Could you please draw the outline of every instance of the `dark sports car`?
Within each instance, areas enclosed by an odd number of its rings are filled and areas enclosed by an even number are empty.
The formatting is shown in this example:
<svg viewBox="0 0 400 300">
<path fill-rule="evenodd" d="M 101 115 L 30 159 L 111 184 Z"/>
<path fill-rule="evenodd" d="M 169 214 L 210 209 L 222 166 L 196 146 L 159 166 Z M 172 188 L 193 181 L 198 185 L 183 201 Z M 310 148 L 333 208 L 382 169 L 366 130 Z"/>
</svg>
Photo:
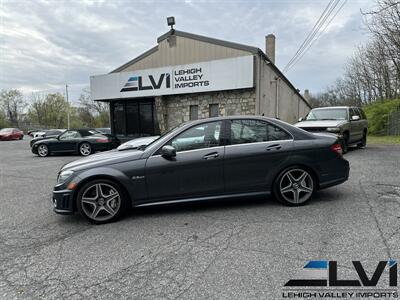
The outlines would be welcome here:
<svg viewBox="0 0 400 300">
<path fill-rule="evenodd" d="M 42 157 L 45 157 L 51 154 L 58 153 L 75 153 L 83 156 L 87 156 L 97 151 L 111 150 L 116 146 L 113 139 L 94 130 L 88 129 L 75 129 L 71 130 L 68 130 L 56 137 L 39 140 L 32 145 L 32 153 L 36 154 Z"/>
<path fill-rule="evenodd" d="M 60 171 L 53 193 L 54 212 L 62 214 L 70 214 L 78 211 L 92 223 L 103 223 L 115 220 L 132 207 L 193 201 L 272 194 L 283 203 L 295 206 L 305 204 L 316 190 L 339 184 L 347 180 L 349 175 L 349 162 L 343 158 L 340 144 L 335 135 L 316 135 L 275 119 L 251 116 L 213 118 L 189 122 L 162 136 L 145 147 L 134 150 L 115 151 L 98 154 L 66 164 Z"/>
</svg>

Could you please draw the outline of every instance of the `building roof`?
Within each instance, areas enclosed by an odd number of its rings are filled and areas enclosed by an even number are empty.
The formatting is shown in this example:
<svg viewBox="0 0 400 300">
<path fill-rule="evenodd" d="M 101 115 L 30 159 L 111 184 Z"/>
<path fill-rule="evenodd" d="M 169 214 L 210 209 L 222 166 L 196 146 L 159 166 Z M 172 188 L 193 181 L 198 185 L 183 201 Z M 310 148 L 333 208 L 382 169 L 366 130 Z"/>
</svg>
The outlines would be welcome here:
<svg viewBox="0 0 400 300">
<path fill-rule="evenodd" d="M 213 38 L 209 37 L 186 32 L 173 29 L 169 30 L 169 31 L 157 38 L 157 44 L 164 40 L 173 35 L 183 37 L 217 45 L 249 52 L 255 55 L 258 55 L 266 61 L 269 62 L 268 63 L 280 77 L 282 79 L 292 88 L 295 93 L 299 95 L 302 100 L 311 108 L 311 106 L 308 102 L 299 91 L 293 85 L 280 70 L 268 57 L 260 48 L 228 41 Z M 111 73 L 115 73 L 120 72 L 131 65 L 150 55 L 158 50 L 158 45 L 157 45 L 121 66 L 110 72 Z"/>
</svg>

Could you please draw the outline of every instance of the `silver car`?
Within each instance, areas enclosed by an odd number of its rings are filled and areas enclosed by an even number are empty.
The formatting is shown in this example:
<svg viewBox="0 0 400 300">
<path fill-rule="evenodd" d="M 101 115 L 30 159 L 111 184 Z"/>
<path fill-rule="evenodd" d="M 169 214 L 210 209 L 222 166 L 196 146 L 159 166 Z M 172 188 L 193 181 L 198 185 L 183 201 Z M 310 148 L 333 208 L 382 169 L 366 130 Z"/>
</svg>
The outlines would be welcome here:
<svg viewBox="0 0 400 300">
<path fill-rule="evenodd" d="M 325 107 L 312 109 L 305 118 L 301 118 L 294 126 L 298 127 L 310 132 L 328 132 L 333 133 L 341 137 L 342 141 L 342 148 L 344 153 L 348 151 L 348 146 L 352 145 L 356 145 L 359 147 L 365 147 L 367 140 L 368 124 L 365 113 L 361 108 L 344 106 L 339 106 L 337 107 Z"/>
</svg>

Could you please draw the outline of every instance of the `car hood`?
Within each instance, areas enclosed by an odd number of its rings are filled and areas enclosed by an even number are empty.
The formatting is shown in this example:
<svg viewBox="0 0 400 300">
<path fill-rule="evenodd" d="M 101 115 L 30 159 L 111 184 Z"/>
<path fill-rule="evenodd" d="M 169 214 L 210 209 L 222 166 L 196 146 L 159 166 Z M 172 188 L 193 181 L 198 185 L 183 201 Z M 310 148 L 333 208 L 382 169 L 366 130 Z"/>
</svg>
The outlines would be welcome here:
<svg viewBox="0 0 400 300">
<path fill-rule="evenodd" d="M 0 136 L 7 136 L 12 134 L 9 132 L 2 132 L 1 134 L 0 132 Z"/>
<path fill-rule="evenodd" d="M 311 128 L 312 127 L 337 127 L 347 122 L 345 121 L 347 120 L 317 120 L 313 121 L 304 121 L 294 124 L 294 126 L 302 128 L 303 127 Z"/>
<path fill-rule="evenodd" d="M 108 165 L 110 164 L 123 162 L 128 160 L 130 161 L 140 159 L 144 151 L 134 150 L 120 151 L 114 150 L 110 150 L 112 151 L 108 151 L 95 154 L 76 160 L 65 165 L 60 169 L 63 171 L 68 169 L 77 170 L 81 170 L 86 169 L 90 167 L 94 167 Z"/>
</svg>

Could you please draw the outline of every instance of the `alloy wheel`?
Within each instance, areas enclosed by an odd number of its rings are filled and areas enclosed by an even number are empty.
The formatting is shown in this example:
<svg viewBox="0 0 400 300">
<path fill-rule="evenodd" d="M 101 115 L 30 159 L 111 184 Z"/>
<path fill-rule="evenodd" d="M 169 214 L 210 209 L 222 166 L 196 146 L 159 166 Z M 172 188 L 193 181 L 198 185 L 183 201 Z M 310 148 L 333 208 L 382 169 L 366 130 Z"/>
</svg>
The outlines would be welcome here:
<svg viewBox="0 0 400 300">
<path fill-rule="evenodd" d="M 282 197 L 288 202 L 292 204 L 301 204 L 307 201 L 311 196 L 313 192 L 314 188 L 314 183 L 312 178 L 310 174 L 306 171 L 302 169 L 290 169 L 284 173 L 280 180 L 279 185 L 279 190 Z"/>
<path fill-rule="evenodd" d="M 80 154 L 83 156 L 87 156 L 91 154 L 91 148 L 90 144 L 86 143 L 82 143 L 84 144 L 81 144 L 79 150 L 80 148 Z"/>
<path fill-rule="evenodd" d="M 117 215 L 121 207 L 121 196 L 117 189 L 111 185 L 106 183 L 97 183 L 89 186 L 85 189 L 80 200 L 83 213 L 90 219 L 97 222 L 103 222 L 107 221 L 111 219 L 116 215 Z"/>
<path fill-rule="evenodd" d="M 38 155 L 42 157 L 44 157 L 48 155 L 48 147 L 46 145 L 42 144 L 38 146 Z"/>
</svg>

